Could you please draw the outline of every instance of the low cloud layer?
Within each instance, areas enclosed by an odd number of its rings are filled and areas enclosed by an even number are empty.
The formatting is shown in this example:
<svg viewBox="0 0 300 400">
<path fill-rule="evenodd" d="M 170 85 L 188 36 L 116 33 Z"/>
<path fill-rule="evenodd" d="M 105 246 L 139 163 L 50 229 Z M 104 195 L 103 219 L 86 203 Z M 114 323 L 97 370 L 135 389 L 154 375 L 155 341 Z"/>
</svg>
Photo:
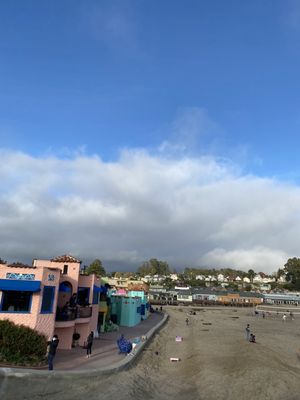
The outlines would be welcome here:
<svg viewBox="0 0 300 400">
<path fill-rule="evenodd" d="M 252 267 L 257 271 L 273 272 L 282 266 L 290 256 L 298 256 L 298 240 L 300 233 L 300 191 L 298 187 L 282 183 L 272 179 L 264 179 L 253 176 L 243 176 L 235 165 L 210 157 L 173 159 L 162 155 L 153 155 L 141 150 L 125 150 L 116 162 L 105 162 L 97 156 L 75 156 L 71 159 L 62 159 L 51 157 L 36 158 L 24 153 L 2 150 L 1 154 L 0 179 L 0 257 L 12 262 L 17 261 L 30 262 L 32 258 L 52 257 L 68 252 L 88 263 L 96 257 L 102 259 L 107 270 L 136 269 L 142 261 L 155 257 L 169 262 L 171 266 L 179 269 L 188 266 L 232 267 L 247 270 Z"/>
</svg>

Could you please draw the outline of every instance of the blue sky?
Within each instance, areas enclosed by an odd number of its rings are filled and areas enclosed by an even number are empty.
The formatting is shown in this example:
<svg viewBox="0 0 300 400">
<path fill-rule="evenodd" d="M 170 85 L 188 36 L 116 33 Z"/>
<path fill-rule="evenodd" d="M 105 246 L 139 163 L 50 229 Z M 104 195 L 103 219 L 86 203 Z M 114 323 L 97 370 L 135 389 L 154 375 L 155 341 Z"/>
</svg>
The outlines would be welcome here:
<svg viewBox="0 0 300 400">
<path fill-rule="evenodd" d="M 94 164 L 95 156 L 102 166 L 126 168 L 128 153 L 134 158 L 142 155 L 165 165 L 171 160 L 177 168 L 183 160 L 200 163 L 203 167 L 207 158 L 220 168 L 229 168 L 225 174 L 234 172 L 236 179 L 275 179 L 277 185 L 291 185 L 292 190 L 298 191 L 299 177 L 298 161 L 300 117 L 299 110 L 300 78 L 300 4 L 296 1 L 225 1 L 221 0 L 203 1 L 194 0 L 136 1 L 54 1 L 49 2 L 16 0 L 0 4 L 0 146 L 11 172 L 7 175 L 7 168 L 1 172 L 5 188 L 23 189 L 32 170 L 22 173 L 13 162 L 17 157 L 31 159 L 33 163 L 54 158 L 58 164 L 66 160 L 75 163 L 81 157 Z M 57 200 L 62 192 L 62 188 L 55 185 L 45 191 Z M 68 196 L 77 196 L 80 191 L 69 182 Z M 119 201 L 111 194 L 108 202 L 113 205 Z M 76 174 L 76 167 L 71 174 L 67 167 L 66 179 Z M 205 259 L 199 256 L 189 261 L 195 263 Z M 194 182 L 201 178 L 192 174 L 188 176 Z M 284 249 L 284 254 L 293 255 L 293 249 Z M 220 179 L 220 175 L 213 169 L 213 179 Z M 240 246 L 232 244 L 228 252 Z M 19 252 L 19 257 L 27 257 L 24 252 Z M 167 259 L 169 254 L 157 252 Z M 131 248 L 137 255 L 140 250 Z M 12 251 L 6 257 L 14 257 Z"/>
<path fill-rule="evenodd" d="M 25 1 L 2 2 L 0 17 L 1 54 L 0 73 L 0 120 L 2 146 L 24 150 L 32 154 L 39 154 L 50 149 L 57 153 L 66 148 L 76 149 L 84 146 L 88 154 L 97 153 L 106 159 L 115 158 L 120 148 L 127 147 L 155 148 L 164 140 L 172 136 L 172 123 L 183 110 L 195 107 L 205 108 L 209 117 L 220 127 L 211 136 L 205 137 L 193 151 L 210 150 L 222 156 L 231 155 L 231 151 L 242 146 L 247 152 L 247 169 L 263 175 L 287 175 L 296 173 L 300 122 L 299 111 L 300 27 L 294 17 L 296 4 L 288 1 L 212 1 L 208 2 L 191 0 L 187 2 L 173 1 Z M 212 141 L 217 142 L 213 149 L 208 148 Z"/>
</svg>

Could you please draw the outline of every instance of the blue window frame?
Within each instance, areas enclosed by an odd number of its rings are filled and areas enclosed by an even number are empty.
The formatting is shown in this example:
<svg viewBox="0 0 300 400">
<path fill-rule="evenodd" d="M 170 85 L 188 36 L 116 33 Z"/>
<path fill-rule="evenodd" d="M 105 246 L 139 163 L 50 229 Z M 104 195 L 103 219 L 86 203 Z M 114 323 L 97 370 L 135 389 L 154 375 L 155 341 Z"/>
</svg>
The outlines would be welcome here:
<svg viewBox="0 0 300 400">
<path fill-rule="evenodd" d="M 31 309 L 32 297 L 32 292 L 26 291 L 3 290 L 2 293 L 1 308 L 1 312 L 10 313 L 30 313 Z"/>
<path fill-rule="evenodd" d="M 42 304 L 41 309 L 41 313 L 43 314 L 48 313 L 52 313 L 53 311 L 53 306 L 55 290 L 55 286 L 44 286 L 43 293 Z"/>
<path fill-rule="evenodd" d="M 96 292 L 94 289 L 93 294 L 93 300 L 92 304 L 98 304 L 99 300 L 99 292 Z"/>
</svg>

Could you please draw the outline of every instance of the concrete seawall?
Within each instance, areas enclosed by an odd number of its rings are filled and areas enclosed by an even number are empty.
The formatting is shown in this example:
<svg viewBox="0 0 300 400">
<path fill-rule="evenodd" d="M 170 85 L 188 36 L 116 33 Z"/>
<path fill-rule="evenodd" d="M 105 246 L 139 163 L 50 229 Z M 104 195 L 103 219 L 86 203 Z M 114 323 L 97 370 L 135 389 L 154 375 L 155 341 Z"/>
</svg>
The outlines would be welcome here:
<svg viewBox="0 0 300 400">
<path fill-rule="evenodd" d="M 168 314 L 165 314 L 163 319 L 155 326 L 146 333 L 147 340 L 141 342 L 132 352 L 119 362 L 104 368 L 94 369 L 59 371 L 52 371 L 9 368 L 0 368 L 0 400 L 21 400 L 50 399 L 56 399 L 63 400 L 80 398 L 80 395 L 85 396 L 87 392 L 87 387 L 91 387 L 103 376 L 110 375 L 131 367 L 138 359 L 143 350 L 150 342 L 153 337 L 164 325 L 168 319 Z"/>
</svg>

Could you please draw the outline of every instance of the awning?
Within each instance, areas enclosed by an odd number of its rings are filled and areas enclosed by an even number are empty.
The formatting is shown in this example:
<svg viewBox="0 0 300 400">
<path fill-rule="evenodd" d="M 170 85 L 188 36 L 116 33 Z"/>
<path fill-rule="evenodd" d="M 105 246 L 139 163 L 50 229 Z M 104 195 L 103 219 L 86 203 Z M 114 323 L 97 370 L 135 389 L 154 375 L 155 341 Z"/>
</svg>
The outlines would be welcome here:
<svg viewBox="0 0 300 400">
<path fill-rule="evenodd" d="M 3 290 L 12 291 L 23 291 L 36 292 L 40 291 L 41 281 L 36 281 L 16 280 L 4 279 L 0 279 L 0 290 L 5 291 Z"/>
<path fill-rule="evenodd" d="M 99 287 L 95 285 L 94 284 L 93 289 L 94 293 L 100 293 L 101 291 L 101 287 Z"/>
</svg>

